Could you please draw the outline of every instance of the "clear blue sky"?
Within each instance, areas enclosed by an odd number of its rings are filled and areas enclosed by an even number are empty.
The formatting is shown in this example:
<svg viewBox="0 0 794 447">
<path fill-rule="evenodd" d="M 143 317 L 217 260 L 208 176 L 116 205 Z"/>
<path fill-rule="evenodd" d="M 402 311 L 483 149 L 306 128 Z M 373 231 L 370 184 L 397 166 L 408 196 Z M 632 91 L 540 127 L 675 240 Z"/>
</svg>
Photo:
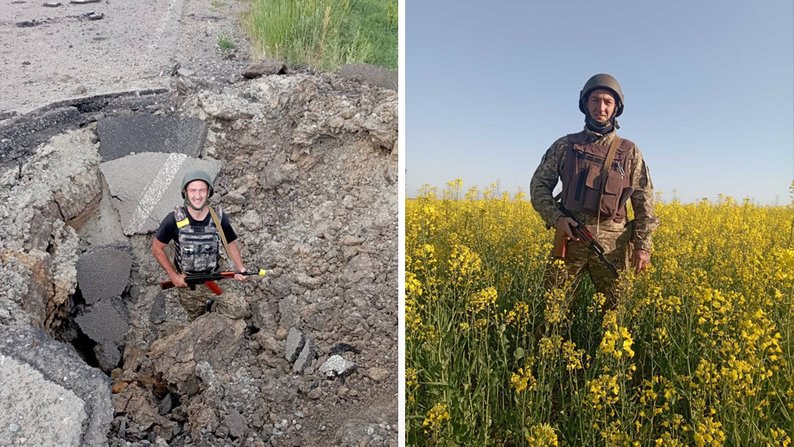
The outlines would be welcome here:
<svg viewBox="0 0 794 447">
<path fill-rule="evenodd" d="M 590 76 L 604 71 L 617 77 L 626 96 L 618 134 L 637 143 L 648 163 L 656 190 L 662 192 L 663 201 L 672 199 L 674 189 L 679 200 L 689 202 L 704 197 L 714 200 L 720 193 L 737 199 L 750 198 L 761 204 L 790 203 L 789 188 L 794 176 L 794 4 L 793 0 L 618 1 L 503 1 L 485 2 L 405 0 L 406 196 L 412 198 L 423 183 L 443 188 L 448 180 L 461 177 L 465 186 L 486 186 L 498 179 L 502 191 L 528 191 L 530 178 L 547 148 L 559 137 L 583 129 L 584 117 L 577 105 L 579 91 Z"/>
</svg>

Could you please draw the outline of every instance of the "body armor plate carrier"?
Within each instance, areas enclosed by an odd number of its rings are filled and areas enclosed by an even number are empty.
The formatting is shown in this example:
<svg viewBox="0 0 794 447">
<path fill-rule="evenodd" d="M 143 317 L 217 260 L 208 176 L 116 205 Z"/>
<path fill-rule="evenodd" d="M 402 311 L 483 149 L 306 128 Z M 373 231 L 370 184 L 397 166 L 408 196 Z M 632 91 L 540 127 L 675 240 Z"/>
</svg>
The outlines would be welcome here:
<svg viewBox="0 0 794 447">
<path fill-rule="evenodd" d="M 177 206 L 174 211 L 178 232 L 178 237 L 176 241 L 175 258 L 175 264 L 181 273 L 203 273 L 217 271 L 219 263 L 219 254 L 220 236 L 212 218 L 207 226 L 192 226 L 187 216 L 187 210 L 181 206 Z M 222 219 L 222 209 L 218 207 L 217 212 L 220 222 Z"/>
<path fill-rule="evenodd" d="M 562 200 L 563 206 L 571 211 L 584 213 L 593 216 L 598 216 L 600 207 L 600 217 L 606 220 L 610 219 L 620 222 L 624 220 L 626 215 L 625 204 L 633 191 L 627 172 L 630 172 L 631 150 L 635 145 L 630 141 L 623 138 L 617 149 L 613 163 L 605 175 L 601 172 L 609 147 L 594 143 L 587 143 L 583 132 L 567 136 L 570 146 L 566 153 L 561 176 L 563 181 Z M 602 188 L 604 194 L 600 199 Z M 606 184 L 602 186 L 604 179 Z"/>
</svg>

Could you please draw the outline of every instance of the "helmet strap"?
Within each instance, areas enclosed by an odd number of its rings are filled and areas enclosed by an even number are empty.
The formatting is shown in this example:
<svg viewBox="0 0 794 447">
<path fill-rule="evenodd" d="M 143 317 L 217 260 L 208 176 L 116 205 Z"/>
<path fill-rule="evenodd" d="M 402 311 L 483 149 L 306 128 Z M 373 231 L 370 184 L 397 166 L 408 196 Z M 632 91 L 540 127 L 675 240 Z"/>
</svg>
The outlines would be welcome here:
<svg viewBox="0 0 794 447">
<path fill-rule="evenodd" d="M 205 200 L 201 207 L 198 208 L 194 206 L 193 205 L 190 201 L 187 195 L 186 194 L 184 201 L 185 206 L 190 208 L 196 211 L 201 211 L 204 207 L 208 205 L 208 198 L 206 199 Z"/>
</svg>

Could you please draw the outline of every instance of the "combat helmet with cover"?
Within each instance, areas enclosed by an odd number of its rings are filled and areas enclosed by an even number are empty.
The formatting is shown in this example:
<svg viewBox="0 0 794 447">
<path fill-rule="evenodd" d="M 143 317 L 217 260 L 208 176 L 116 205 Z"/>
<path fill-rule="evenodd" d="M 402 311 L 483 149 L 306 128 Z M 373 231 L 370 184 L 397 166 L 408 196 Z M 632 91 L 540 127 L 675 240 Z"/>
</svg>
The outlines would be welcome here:
<svg viewBox="0 0 794 447">
<path fill-rule="evenodd" d="M 581 112 L 587 115 L 586 101 L 591 91 L 598 89 L 605 89 L 611 91 L 615 94 L 617 103 L 616 110 L 614 117 L 616 118 L 622 114 L 624 102 L 624 96 L 621 88 L 617 80 L 612 75 L 601 73 L 593 76 L 588 80 L 580 92 L 579 103 L 579 108 Z"/>
<path fill-rule="evenodd" d="M 183 198 L 186 198 L 186 188 L 188 184 L 196 180 L 200 180 L 205 182 L 208 186 L 208 198 L 213 196 L 214 190 L 211 177 L 208 173 L 199 169 L 195 169 L 187 172 L 184 176 L 182 180 L 181 187 L 181 193 Z"/>
</svg>

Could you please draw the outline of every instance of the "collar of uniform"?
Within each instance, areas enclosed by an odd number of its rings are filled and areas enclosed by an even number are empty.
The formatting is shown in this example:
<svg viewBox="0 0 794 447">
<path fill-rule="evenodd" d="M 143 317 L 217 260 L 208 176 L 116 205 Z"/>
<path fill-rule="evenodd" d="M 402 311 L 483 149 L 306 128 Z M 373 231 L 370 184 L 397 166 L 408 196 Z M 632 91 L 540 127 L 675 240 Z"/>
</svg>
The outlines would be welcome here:
<svg viewBox="0 0 794 447">
<path fill-rule="evenodd" d="M 610 143 L 616 134 L 617 133 L 613 130 L 605 134 L 598 133 L 589 129 L 585 125 L 584 132 L 587 138 L 587 141 L 591 143 L 608 144 Z"/>
</svg>

